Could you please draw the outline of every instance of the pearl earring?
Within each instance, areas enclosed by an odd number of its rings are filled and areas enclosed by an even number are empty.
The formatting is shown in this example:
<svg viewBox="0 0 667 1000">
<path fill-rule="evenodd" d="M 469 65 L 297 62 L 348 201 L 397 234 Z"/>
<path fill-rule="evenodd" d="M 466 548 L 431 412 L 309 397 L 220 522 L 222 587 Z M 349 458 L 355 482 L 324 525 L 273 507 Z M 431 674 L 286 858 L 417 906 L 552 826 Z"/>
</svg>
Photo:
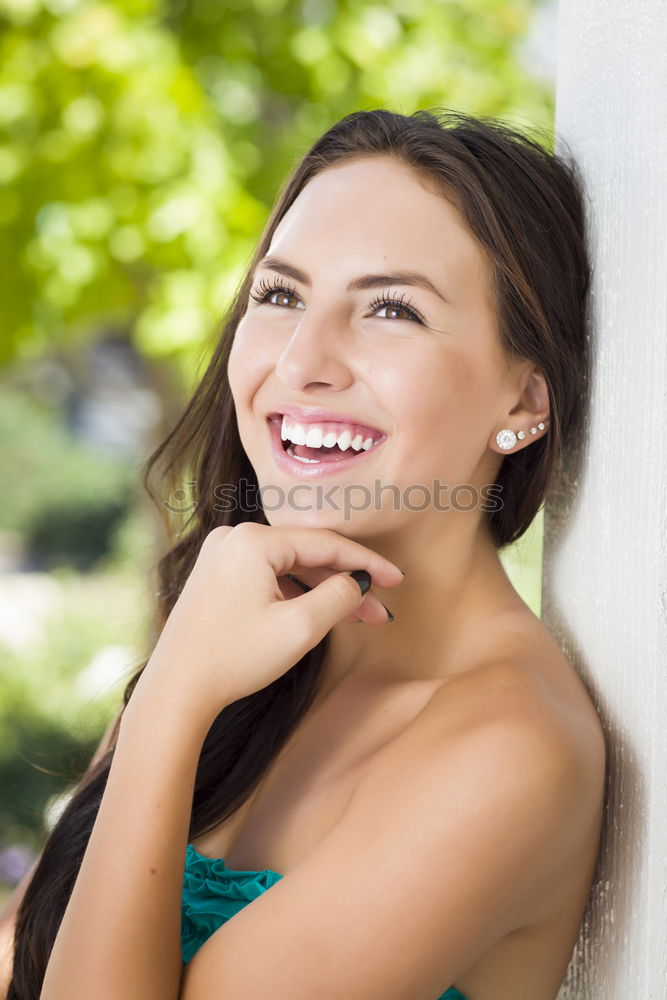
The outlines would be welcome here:
<svg viewBox="0 0 667 1000">
<path fill-rule="evenodd" d="M 510 429 L 504 427 L 496 436 L 496 442 L 501 449 L 506 450 L 513 448 L 516 443 L 517 439 L 522 440 L 526 437 L 526 432 L 521 430 L 516 433 Z M 544 430 L 549 418 L 545 418 L 545 422 L 539 422 L 537 425 L 530 428 L 529 433 L 532 435 L 536 434 L 538 430 Z"/>
</svg>

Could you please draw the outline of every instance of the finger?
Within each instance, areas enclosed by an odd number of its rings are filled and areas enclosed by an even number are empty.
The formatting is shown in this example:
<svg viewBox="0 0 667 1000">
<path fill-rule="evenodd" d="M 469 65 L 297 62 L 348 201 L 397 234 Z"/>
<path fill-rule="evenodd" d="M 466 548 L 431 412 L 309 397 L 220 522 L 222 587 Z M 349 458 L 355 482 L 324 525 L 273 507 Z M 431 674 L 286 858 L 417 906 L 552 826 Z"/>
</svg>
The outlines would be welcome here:
<svg viewBox="0 0 667 1000">
<path fill-rule="evenodd" d="M 328 570 L 305 569 L 297 566 L 299 577 L 291 573 L 286 574 L 278 580 L 283 596 L 290 598 L 297 596 L 301 593 L 310 591 L 315 586 L 333 574 Z M 378 626 L 386 623 L 388 609 L 371 590 L 365 594 L 361 603 L 354 613 L 347 616 L 344 620 L 356 623 L 363 622 L 372 626 Z M 294 587 L 282 581 L 292 581 Z"/>
<path fill-rule="evenodd" d="M 341 571 L 351 571 L 355 569 L 366 569 L 371 575 L 374 584 L 385 587 L 395 586 L 403 580 L 403 574 L 397 566 L 373 550 L 330 529 L 306 528 L 285 528 L 269 526 L 266 541 L 265 553 L 276 575 L 284 575 L 292 570 L 297 563 L 305 567 L 329 567 Z"/>
<path fill-rule="evenodd" d="M 292 574 L 287 574 L 283 577 L 278 578 L 278 582 L 284 597 L 292 598 L 303 592 L 308 592 L 313 588 Z M 355 612 L 348 614 L 343 620 L 355 623 L 362 623 L 363 619 Z M 292 581 L 293 587 L 283 582 L 287 580 Z M 320 577 L 320 580 L 326 579 L 329 574 Z M 364 600 L 375 595 L 368 594 Z"/>
<path fill-rule="evenodd" d="M 209 535 L 214 536 L 219 535 L 220 537 L 224 537 L 232 531 L 234 530 L 234 526 L 230 525 L 219 525 L 209 531 Z"/>
<path fill-rule="evenodd" d="M 292 640 L 292 656 L 299 658 L 321 640 L 333 626 L 358 609 L 363 597 L 359 584 L 349 573 L 338 573 L 323 581 L 311 590 L 275 609 L 277 613 L 289 616 L 287 625 L 281 633 Z"/>
<path fill-rule="evenodd" d="M 277 580 L 278 586 L 284 599 L 288 600 L 300 595 L 300 594 L 304 592 L 303 588 L 294 583 L 287 575 L 276 578 Z"/>
</svg>

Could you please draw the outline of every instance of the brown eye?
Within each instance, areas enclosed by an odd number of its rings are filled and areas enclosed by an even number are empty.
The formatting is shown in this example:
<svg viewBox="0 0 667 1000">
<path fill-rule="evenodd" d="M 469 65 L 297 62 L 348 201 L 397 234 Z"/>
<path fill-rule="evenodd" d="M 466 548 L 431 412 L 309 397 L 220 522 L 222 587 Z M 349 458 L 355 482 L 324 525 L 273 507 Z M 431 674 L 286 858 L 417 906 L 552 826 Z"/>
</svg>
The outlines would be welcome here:
<svg viewBox="0 0 667 1000">
<path fill-rule="evenodd" d="M 414 315 L 404 307 L 391 304 L 388 304 L 382 307 L 390 312 L 397 313 L 403 313 L 403 316 L 395 315 L 392 316 L 388 315 L 380 318 L 406 319 L 410 320 L 414 318 Z"/>
<path fill-rule="evenodd" d="M 298 296 L 294 287 L 280 283 L 275 280 L 270 283 L 263 279 L 258 284 L 257 288 L 250 292 L 250 296 L 260 304 L 265 303 L 279 306 L 283 308 L 293 308 L 286 303 L 285 300 L 294 299 L 298 301 Z"/>
<path fill-rule="evenodd" d="M 267 300 L 273 304 L 289 307 L 287 300 L 292 299 L 296 300 L 296 296 L 293 293 L 285 291 L 279 291 L 271 294 Z M 274 297 L 278 299 L 274 302 L 272 301 Z"/>
<path fill-rule="evenodd" d="M 380 318 L 392 319 L 395 321 L 406 321 L 416 322 L 423 325 L 425 321 L 420 312 L 412 305 L 404 304 L 405 296 L 405 292 L 398 298 L 387 297 L 386 293 L 375 298 L 370 305 L 370 309 L 374 312 L 383 309 L 389 310 L 394 313 L 402 313 L 403 315 L 393 315 L 380 316 Z"/>
</svg>

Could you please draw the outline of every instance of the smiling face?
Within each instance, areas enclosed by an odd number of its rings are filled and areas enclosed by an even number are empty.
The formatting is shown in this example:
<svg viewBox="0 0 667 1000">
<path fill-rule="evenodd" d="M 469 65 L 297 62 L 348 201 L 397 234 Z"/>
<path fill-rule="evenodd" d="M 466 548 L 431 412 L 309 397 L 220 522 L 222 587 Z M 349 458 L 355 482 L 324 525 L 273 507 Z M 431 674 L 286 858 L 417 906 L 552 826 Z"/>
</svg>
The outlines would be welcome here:
<svg viewBox="0 0 667 1000">
<path fill-rule="evenodd" d="M 500 349 L 490 284 L 490 268 L 481 249 L 452 203 L 424 185 L 410 167 L 386 155 L 361 158 L 325 169 L 308 182 L 277 227 L 267 256 L 256 270 L 246 313 L 237 328 L 228 369 L 242 443 L 257 475 L 269 523 L 327 527 L 362 538 L 394 530 L 403 518 L 447 516 L 432 506 L 434 478 L 445 486 L 492 484 L 501 458 L 489 445 L 517 389 Z M 283 454 L 279 427 L 266 420 L 270 414 L 284 413 L 291 407 L 332 411 L 385 435 L 379 444 L 348 460 L 319 465 L 288 460 Z M 402 507 L 386 488 L 378 504 L 374 498 L 377 483 L 395 484 Z M 344 517 L 343 489 L 354 506 L 366 506 Z M 332 497 L 341 510 L 321 501 L 322 491 Z M 451 492 L 439 494 L 440 505 L 451 502 Z M 278 503 L 294 486 L 293 502 Z M 465 490 L 460 503 L 469 507 L 472 495 Z M 340 430 L 319 421 L 324 430 Z"/>
</svg>

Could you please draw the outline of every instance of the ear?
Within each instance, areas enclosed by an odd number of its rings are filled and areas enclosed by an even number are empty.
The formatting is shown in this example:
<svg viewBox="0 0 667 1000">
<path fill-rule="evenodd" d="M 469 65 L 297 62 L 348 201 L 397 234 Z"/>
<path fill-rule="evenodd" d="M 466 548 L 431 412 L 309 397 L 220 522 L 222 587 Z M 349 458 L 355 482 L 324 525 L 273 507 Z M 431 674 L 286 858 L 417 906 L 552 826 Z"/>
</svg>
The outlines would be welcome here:
<svg viewBox="0 0 667 1000">
<path fill-rule="evenodd" d="M 520 374 L 520 387 L 518 400 L 500 416 L 500 422 L 494 426 L 489 443 L 491 449 L 501 455 L 516 452 L 527 446 L 534 440 L 548 433 L 550 412 L 548 389 L 544 373 L 529 361 Z M 499 445 L 496 439 L 497 434 L 504 429 L 513 431 L 516 436 L 516 442 L 510 447 L 504 448 Z"/>
</svg>

